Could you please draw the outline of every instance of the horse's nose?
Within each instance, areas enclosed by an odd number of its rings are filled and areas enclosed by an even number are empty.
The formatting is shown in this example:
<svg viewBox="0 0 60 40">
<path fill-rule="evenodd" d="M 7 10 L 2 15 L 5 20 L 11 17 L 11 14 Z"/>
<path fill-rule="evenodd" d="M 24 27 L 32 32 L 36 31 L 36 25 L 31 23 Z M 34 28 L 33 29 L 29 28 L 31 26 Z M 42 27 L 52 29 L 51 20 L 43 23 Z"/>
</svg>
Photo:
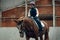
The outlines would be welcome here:
<svg viewBox="0 0 60 40">
<path fill-rule="evenodd" d="M 24 37 L 24 33 L 22 32 L 18 32 L 20 33 L 20 37 Z"/>
</svg>

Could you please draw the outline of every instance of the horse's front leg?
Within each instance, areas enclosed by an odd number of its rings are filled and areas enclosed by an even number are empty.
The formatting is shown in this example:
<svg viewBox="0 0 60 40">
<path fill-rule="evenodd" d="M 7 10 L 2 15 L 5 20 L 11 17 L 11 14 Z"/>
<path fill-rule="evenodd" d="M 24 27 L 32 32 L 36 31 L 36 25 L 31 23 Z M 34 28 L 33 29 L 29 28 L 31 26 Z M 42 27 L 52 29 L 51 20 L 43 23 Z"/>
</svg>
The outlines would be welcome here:
<svg viewBox="0 0 60 40">
<path fill-rule="evenodd" d="M 34 38 L 37 40 L 38 40 L 38 37 Z"/>
<path fill-rule="evenodd" d="M 39 35 L 35 34 L 35 40 L 38 40 L 38 36 Z"/>
<path fill-rule="evenodd" d="M 26 36 L 26 40 L 29 40 L 29 38 L 30 37 Z"/>
</svg>

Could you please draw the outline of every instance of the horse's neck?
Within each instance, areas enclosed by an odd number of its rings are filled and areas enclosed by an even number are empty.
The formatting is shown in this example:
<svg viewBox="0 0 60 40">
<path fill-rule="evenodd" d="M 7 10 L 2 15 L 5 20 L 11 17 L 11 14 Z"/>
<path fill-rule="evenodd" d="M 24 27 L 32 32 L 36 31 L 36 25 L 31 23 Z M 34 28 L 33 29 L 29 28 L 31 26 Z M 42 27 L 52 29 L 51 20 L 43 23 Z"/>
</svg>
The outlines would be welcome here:
<svg viewBox="0 0 60 40">
<path fill-rule="evenodd" d="M 26 18 L 25 20 L 26 24 L 25 22 L 26 28 L 36 30 L 38 30 L 38 28 L 33 21 L 34 20 L 29 19 L 31 18 Z"/>
<path fill-rule="evenodd" d="M 31 26 L 32 27 L 29 19 L 25 19 L 24 22 L 25 28 L 29 30 L 30 28 L 31 30 Z"/>
</svg>

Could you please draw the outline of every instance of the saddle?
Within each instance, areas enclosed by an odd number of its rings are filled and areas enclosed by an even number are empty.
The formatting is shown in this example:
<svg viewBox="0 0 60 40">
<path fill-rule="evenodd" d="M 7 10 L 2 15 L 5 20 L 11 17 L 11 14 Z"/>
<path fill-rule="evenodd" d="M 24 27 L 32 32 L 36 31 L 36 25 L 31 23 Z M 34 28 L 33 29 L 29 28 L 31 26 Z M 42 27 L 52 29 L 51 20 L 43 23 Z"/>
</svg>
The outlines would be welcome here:
<svg viewBox="0 0 60 40">
<path fill-rule="evenodd" d="M 33 17 L 31 18 L 38 28 L 39 28 L 39 25 Z M 42 30 L 45 26 L 44 23 L 41 21 L 40 20 L 42 26 Z"/>
</svg>

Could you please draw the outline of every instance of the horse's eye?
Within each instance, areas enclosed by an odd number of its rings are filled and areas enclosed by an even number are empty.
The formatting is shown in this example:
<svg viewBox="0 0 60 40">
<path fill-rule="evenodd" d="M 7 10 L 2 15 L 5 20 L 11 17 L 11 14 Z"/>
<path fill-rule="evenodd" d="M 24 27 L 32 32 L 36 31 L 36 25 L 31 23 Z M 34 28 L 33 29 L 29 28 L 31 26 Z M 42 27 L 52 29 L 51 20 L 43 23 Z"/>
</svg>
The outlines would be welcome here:
<svg viewBox="0 0 60 40">
<path fill-rule="evenodd" d="M 23 20 L 20 21 L 23 22 Z"/>
<path fill-rule="evenodd" d="M 22 20 L 18 22 L 18 25 L 22 24 L 23 20 Z"/>
</svg>

